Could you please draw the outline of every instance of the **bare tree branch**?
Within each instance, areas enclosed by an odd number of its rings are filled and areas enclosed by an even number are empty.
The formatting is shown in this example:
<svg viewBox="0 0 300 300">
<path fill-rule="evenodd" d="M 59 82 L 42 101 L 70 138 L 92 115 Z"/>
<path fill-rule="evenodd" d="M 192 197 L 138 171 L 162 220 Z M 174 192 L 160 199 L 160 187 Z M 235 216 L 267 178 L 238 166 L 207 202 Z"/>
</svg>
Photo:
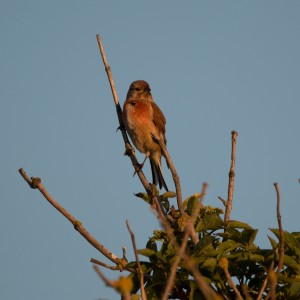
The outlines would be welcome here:
<svg viewBox="0 0 300 300">
<path fill-rule="evenodd" d="M 25 171 L 20 167 L 19 172 L 24 179 L 29 185 L 32 189 L 38 189 L 49 203 L 52 205 L 62 214 L 73 224 L 75 230 L 76 230 L 94 247 L 98 250 L 106 257 L 113 262 L 119 266 L 122 262 L 116 255 L 111 252 L 95 239 L 84 227 L 81 222 L 76 219 L 51 196 L 41 182 L 41 178 L 33 177 L 29 178 Z"/>
<path fill-rule="evenodd" d="M 279 275 L 284 263 L 284 231 L 282 225 L 280 209 L 280 191 L 278 183 L 274 183 L 275 191 L 276 189 L 277 201 L 277 218 L 279 230 L 279 260 L 277 268 L 277 271 L 274 273 L 270 272 L 271 274 L 271 279 L 272 277 L 270 289 L 266 298 L 266 300 L 271 298 L 272 299 L 276 299 L 276 287 L 278 280 Z"/>
<path fill-rule="evenodd" d="M 111 69 L 108 64 L 101 38 L 98 33 L 96 36 L 98 42 L 99 48 L 108 78 L 116 107 L 120 128 L 125 145 L 126 150 L 125 154 L 129 156 L 137 174 L 148 195 L 152 198 L 155 206 L 155 209 L 158 215 L 159 219 L 163 220 L 166 219 L 164 212 L 160 203 L 157 197 L 153 192 L 151 186 L 142 171 L 139 165 L 137 158 L 136 158 L 134 149 L 131 145 L 128 138 L 124 124 L 122 120 L 122 110 L 118 98 L 113 79 Z"/>
<path fill-rule="evenodd" d="M 128 220 L 126 220 L 126 224 L 131 237 L 133 247 L 136 260 L 138 271 L 140 286 L 142 300 L 147 300 L 147 299 L 144 287 L 144 275 L 139 261 L 138 254 L 136 246 L 135 237 L 133 232 L 130 227 Z"/>
<path fill-rule="evenodd" d="M 182 194 L 180 180 L 179 176 L 176 170 L 173 162 L 170 155 L 164 142 L 161 138 L 155 137 L 154 137 L 157 141 L 159 144 L 162 150 L 162 152 L 166 160 L 171 172 L 175 186 L 176 190 L 176 194 L 178 207 L 179 210 L 181 215 L 184 216 L 184 213 L 182 201 Z"/>
<path fill-rule="evenodd" d="M 225 207 L 225 211 L 224 220 L 226 222 L 230 220 L 230 216 L 232 208 L 232 204 L 234 191 L 235 169 L 236 151 L 236 142 L 238 134 L 238 132 L 233 130 L 231 133 L 232 135 L 232 143 L 231 162 L 230 170 L 229 172 L 228 195 Z"/>
<path fill-rule="evenodd" d="M 112 266 L 98 260 L 93 258 L 91 258 L 90 262 L 94 263 L 95 264 L 99 265 L 111 270 L 119 270 L 119 267 L 117 266 Z"/>
</svg>

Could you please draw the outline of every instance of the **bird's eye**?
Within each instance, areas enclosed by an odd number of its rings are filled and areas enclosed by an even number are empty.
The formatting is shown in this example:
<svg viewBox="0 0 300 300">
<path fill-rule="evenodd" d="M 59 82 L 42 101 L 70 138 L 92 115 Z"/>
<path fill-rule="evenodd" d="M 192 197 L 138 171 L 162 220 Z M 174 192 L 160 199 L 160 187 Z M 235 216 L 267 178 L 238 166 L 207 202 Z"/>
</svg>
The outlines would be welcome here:
<svg viewBox="0 0 300 300">
<path fill-rule="evenodd" d="M 140 91 L 140 88 L 138 87 L 135 88 L 136 91 Z"/>
</svg>

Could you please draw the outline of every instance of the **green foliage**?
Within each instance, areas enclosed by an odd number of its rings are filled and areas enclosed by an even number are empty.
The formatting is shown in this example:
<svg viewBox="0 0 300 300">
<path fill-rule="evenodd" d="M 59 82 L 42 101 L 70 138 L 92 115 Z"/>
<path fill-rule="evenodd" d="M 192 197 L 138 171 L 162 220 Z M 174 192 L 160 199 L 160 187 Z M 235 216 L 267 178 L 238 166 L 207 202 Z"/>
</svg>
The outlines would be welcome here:
<svg viewBox="0 0 300 300">
<path fill-rule="evenodd" d="M 277 266 L 279 259 L 278 243 L 280 236 L 279 229 L 270 229 L 276 239 L 269 237 L 271 249 L 261 249 L 254 243 L 258 230 L 243 222 L 233 220 L 225 223 L 221 217 L 223 213 L 222 209 L 208 206 L 202 206 L 195 223 L 195 228 L 200 241 L 195 245 L 189 240 L 186 250 L 204 278 L 219 295 L 225 295 L 229 299 L 235 299 L 236 295 L 229 284 L 224 271 L 224 262 L 228 263 L 228 270 L 232 279 L 243 298 L 246 298 L 244 286 L 252 298 L 256 299 L 267 276 L 271 276 L 270 265 Z M 146 259 L 140 262 L 144 273 L 145 289 L 148 299 L 161 299 L 173 264 L 176 257 L 176 252 L 164 230 L 155 230 L 144 248 L 137 252 Z M 284 232 L 285 246 L 284 266 L 279 275 L 276 290 L 276 299 L 300 299 L 300 234 Z M 175 284 L 168 299 L 206 299 L 182 260 L 177 269 Z M 192 195 L 183 202 L 186 214 L 186 218 L 181 217 L 174 207 L 170 206 L 168 198 L 175 196 L 171 193 L 158 196 L 166 211 L 174 220 L 172 228 L 175 239 L 180 244 L 184 235 L 184 227 L 188 219 L 192 214 L 199 200 L 199 194 Z M 139 291 L 139 282 L 137 274 L 130 274 L 134 284 L 133 292 Z M 265 298 L 270 288 L 269 283 L 263 293 L 263 298 Z M 130 262 L 127 267 L 136 267 L 136 262 Z M 149 203 L 149 198 L 139 194 L 142 199 Z"/>
</svg>

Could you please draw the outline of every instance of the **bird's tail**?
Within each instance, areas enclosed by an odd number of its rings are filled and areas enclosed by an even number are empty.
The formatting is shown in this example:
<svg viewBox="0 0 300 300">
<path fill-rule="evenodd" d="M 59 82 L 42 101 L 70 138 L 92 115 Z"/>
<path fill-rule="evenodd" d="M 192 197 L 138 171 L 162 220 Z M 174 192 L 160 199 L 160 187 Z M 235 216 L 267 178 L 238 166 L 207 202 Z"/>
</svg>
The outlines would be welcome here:
<svg viewBox="0 0 300 300">
<path fill-rule="evenodd" d="M 161 166 L 161 161 L 159 160 L 157 165 L 156 162 L 151 159 L 150 158 L 150 162 L 152 174 L 153 184 L 155 184 L 155 186 L 158 182 L 160 190 L 163 186 L 167 192 L 168 190 L 163 174 Z"/>
</svg>

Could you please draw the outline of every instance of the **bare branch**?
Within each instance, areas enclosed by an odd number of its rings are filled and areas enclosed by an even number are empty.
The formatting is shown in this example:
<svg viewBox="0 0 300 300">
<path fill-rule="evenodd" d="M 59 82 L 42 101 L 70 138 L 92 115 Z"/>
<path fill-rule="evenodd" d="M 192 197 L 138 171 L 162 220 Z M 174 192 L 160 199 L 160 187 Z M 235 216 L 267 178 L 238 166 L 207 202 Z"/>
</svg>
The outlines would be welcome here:
<svg viewBox="0 0 300 300">
<path fill-rule="evenodd" d="M 180 180 L 179 176 L 176 170 L 170 155 L 164 142 L 161 138 L 154 137 L 157 141 L 159 144 L 162 150 L 163 155 L 166 159 L 168 165 L 170 169 L 172 175 L 176 190 L 176 193 L 178 208 L 181 214 L 183 217 L 184 213 L 182 201 L 182 194 Z"/>
<path fill-rule="evenodd" d="M 230 287 L 233 289 L 236 295 L 236 299 L 243 300 L 242 296 L 241 295 L 233 281 L 229 272 L 228 267 L 228 259 L 226 258 L 221 258 L 219 262 L 220 267 L 222 268 L 225 274 L 225 275 Z"/>
<path fill-rule="evenodd" d="M 152 198 L 155 205 L 155 209 L 157 213 L 159 218 L 162 222 L 166 218 L 162 209 L 161 205 L 158 200 L 156 195 L 154 195 L 152 191 L 151 186 L 142 171 L 139 165 L 137 158 L 136 158 L 134 149 L 131 145 L 128 138 L 125 127 L 122 120 L 122 110 L 120 106 L 112 75 L 111 69 L 108 64 L 101 38 L 98 33 L 96 36 L 98 42 L 99 48 L 103 61 L 108 78 L 116 107 L 120 128 L 125 145 L 126 150 L 125 154 L 129 156 L 137 174 L 148 195 Z"/>
<path fill-rule="evenodd" d="M 276 189 L 277 201 L 277 218 L 279 230 L 279 260 L 276 273 L 272 272 L 270 272 L 272 276 L 268 276 L 272 278 L 271 283 L 270 289 L 266 299 L 275 299 L 276 297 L 276 287 L 278 280 L 279 275 L 284 263 L 284 231 L 282 225 L 280 209 L 280 191 L 278 183 L 274 183 L 275 191 Z"/>
<path fill-rule="evenodd" d="M 90 262 L 94 263 L 95 264 L 99 265 L 111 270 L 119 270 L 119 267 L 117 266 L 112 266 L 98 260 L 93 258 L 91 258 Z"/>
<path fill-rule="evenodd" d="M 279 243 L 279 262 L 277 270 L 277 280 L 278 278 L 278 277 L 282 268 L 283 268 L 284 258 L 284 233 L 282 225 L 280 209 L 280 190 L 278 184 L 279 183 L 274 183 L 277 195 L 277 217 L 279 229 L 280 236 Z"/>
<path fill-rule="evenodd" d="M 135 255 L 137 265 L 138 269 L 138 273 L 139 277 L 141 294 L 142 300 L 146 300 L 147 299 L 144 287 L 144 275 L 139 261 L 138 254 L 136 246 L 135 237 L 133 232 L 130 227 L 128 220 L 126 220 L 126 224 L 131 237 L 133 247 Z"/>
<path fill-rule="evenodd" d="M 273 260 L 269 268 L 266 276 L 259 292 L 257 298 L 257 300 L 261 300 L 264 292 L 266 288 L 269 281 L 269 275 L 272 270 L 273 270 L 274 266 L 274 262 Z"/>
<path fill-rule="evenodd" d="M 35 188 L 39 190 L 48 202 L 52 205 L 62 214 L 73 224 L 75 230 L 76 230 L 94 247 L 98 250 L 106 257 L 110 260 L 118 265 L 123 262 L 116 255 L 111 252 L 96 240 L 84 227 L 81 222 L 76 219 L 64 208 L 48 193 L 46 189 L 41 182 L 40 178 L 33 177 L 29 178 L 23 168 L 18 171 L 24 179 L 29 185 L 31 188 Z"/>
<path fill-rule="evenodd" d="M 237 131 L 233 131 L 231 132 L 232 136 L 232 146 L 231 161 L 231 165 L 229 173 L 228 194 L 227 201 L 225 207 L 225 211 L 224 220 L 225 222 L 230 220 L 230 216 L 232 208 L 233 195 L 234 191 L 235 169 L 236 151 L 236 142 L 238 134 L 238 132 Z"/>
</svg>

